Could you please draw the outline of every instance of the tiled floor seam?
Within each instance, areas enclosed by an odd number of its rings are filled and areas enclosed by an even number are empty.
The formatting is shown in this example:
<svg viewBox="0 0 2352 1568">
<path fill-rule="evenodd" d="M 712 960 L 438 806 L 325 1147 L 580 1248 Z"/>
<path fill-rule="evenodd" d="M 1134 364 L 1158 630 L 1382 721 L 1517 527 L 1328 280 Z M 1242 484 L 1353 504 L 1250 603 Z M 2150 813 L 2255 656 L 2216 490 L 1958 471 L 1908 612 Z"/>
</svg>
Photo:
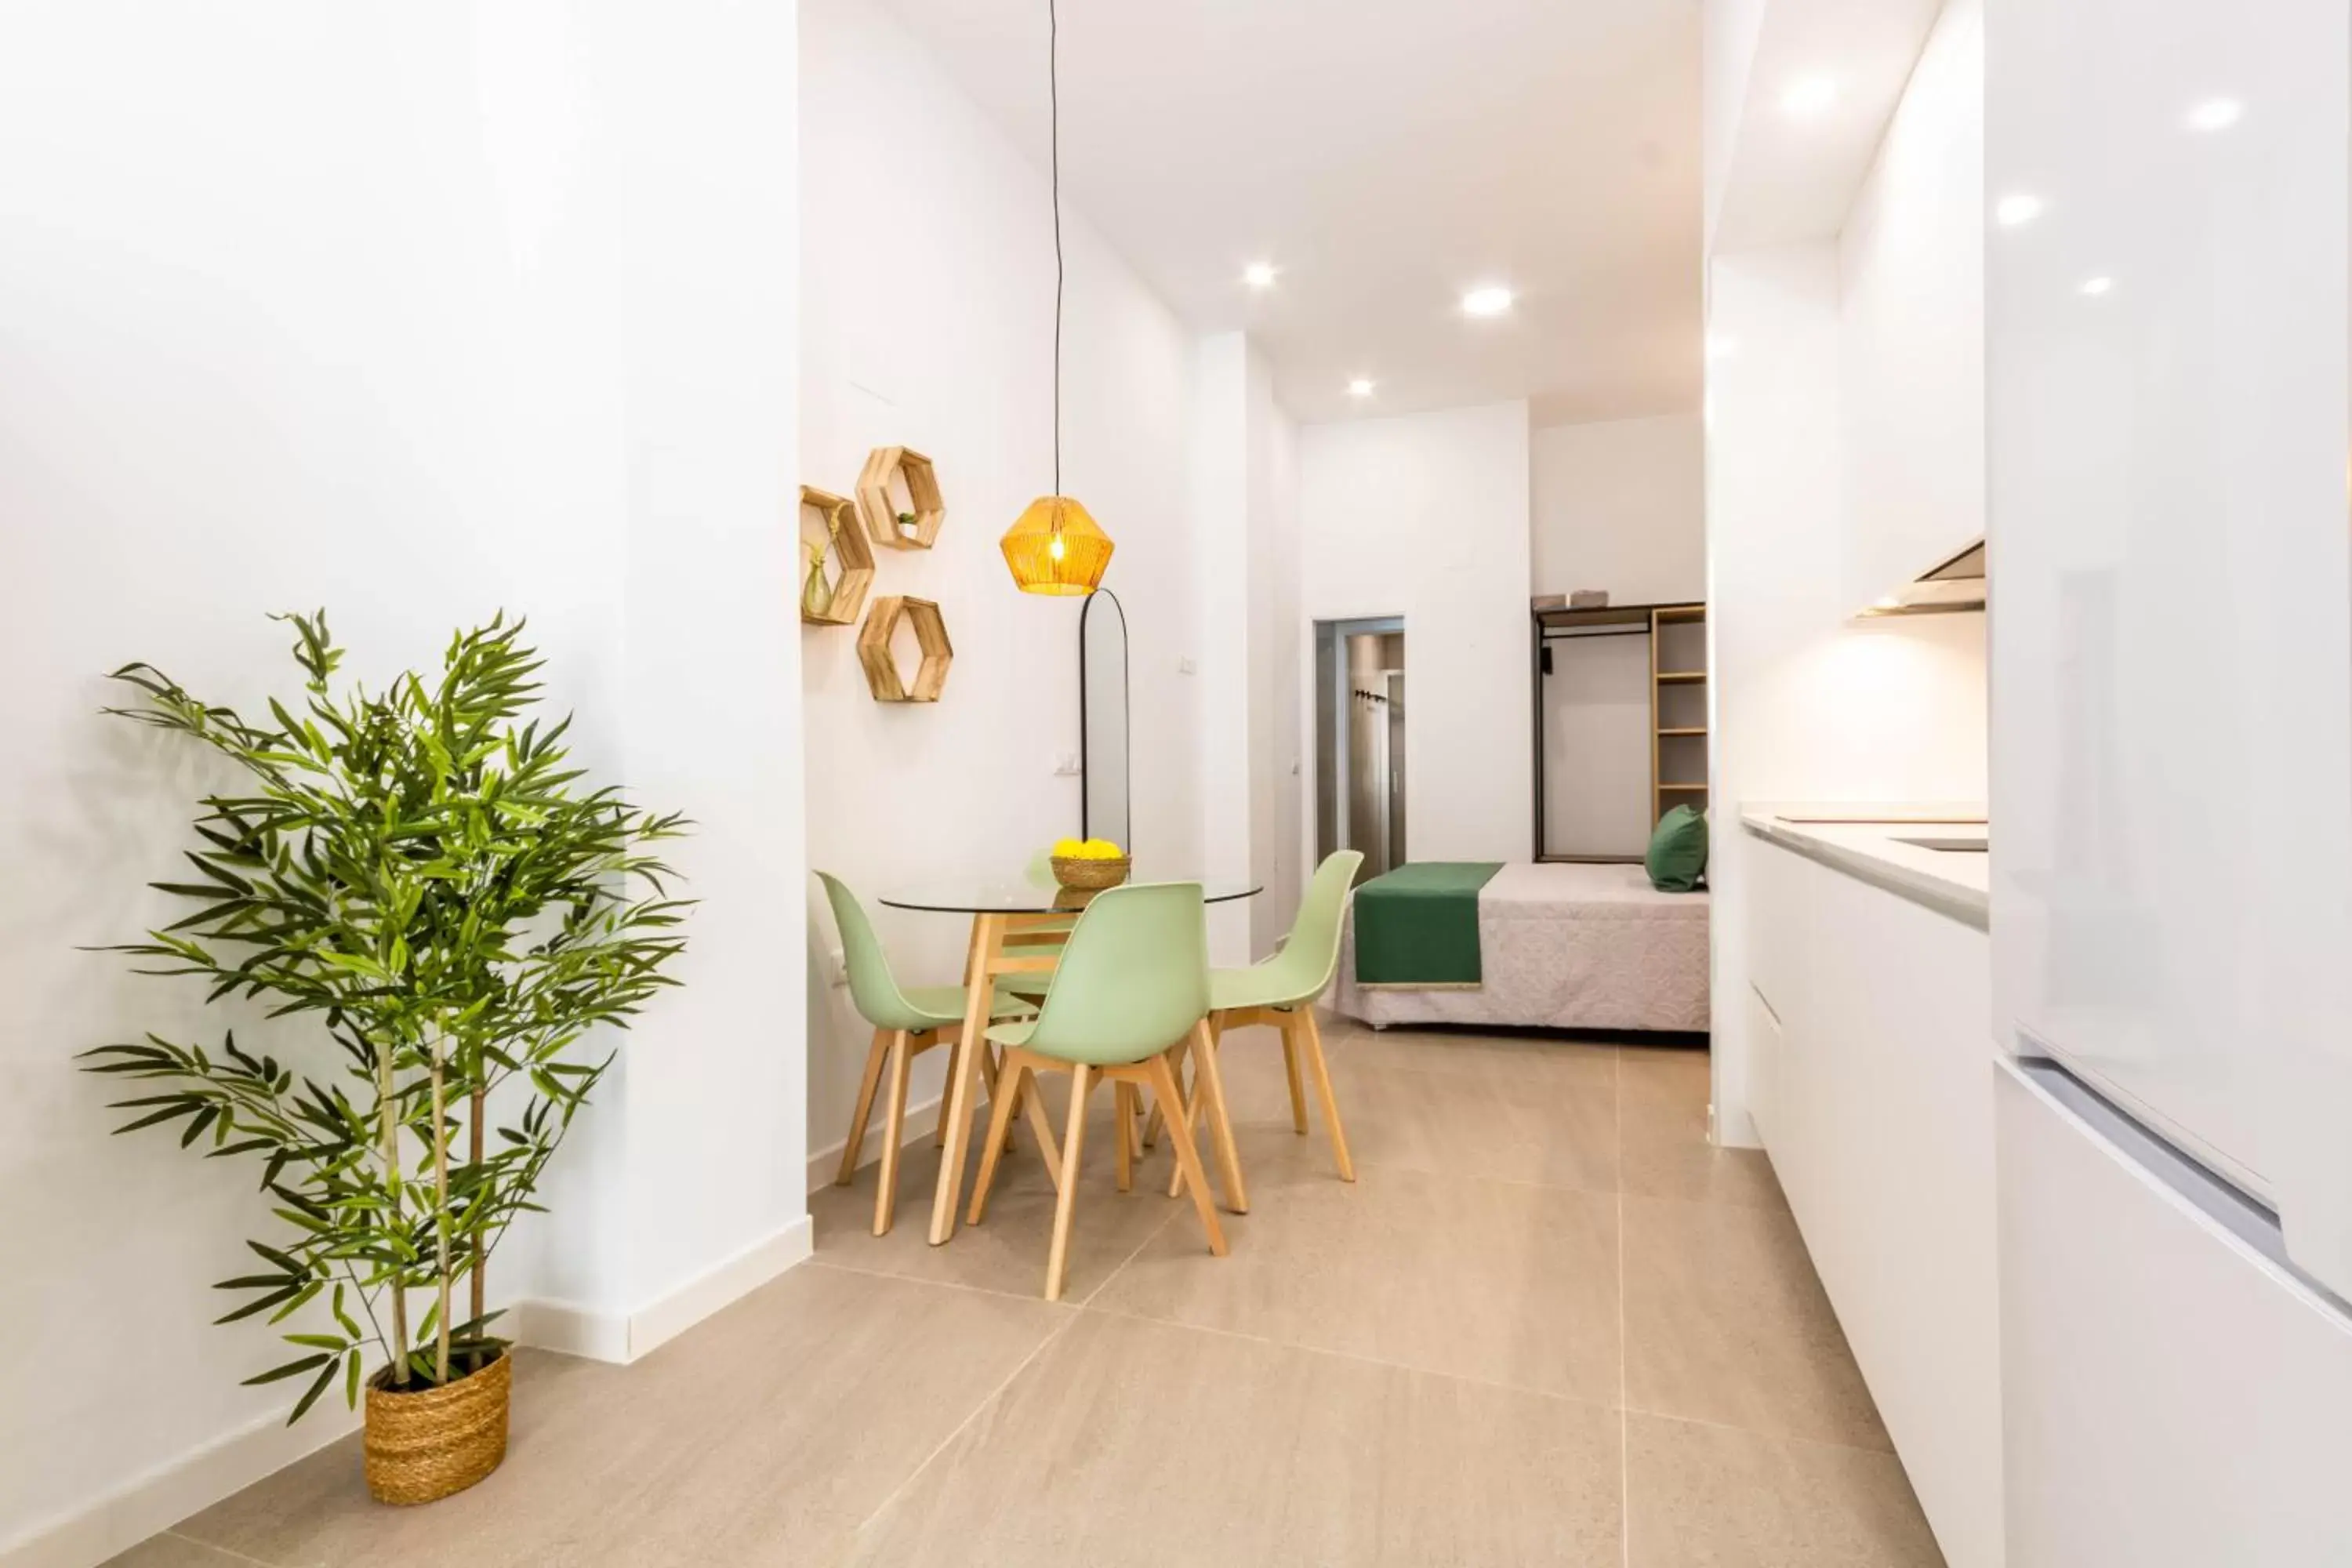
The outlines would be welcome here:
<svg viewBox="0 0 2352 1568">
<path fill-rule="evenodd" d="M 923 1473 L 961 1437 L 961 1434 L 992 1406 L 1002 1401 L 1009 1389 L 1041 1358 L 1078 1317 L 1079 1309 L 1067 1312 L 988 1394 L 976 1403 L 973 1408 L 910 1470 L 857 1525 L 852 1542 L 858 1540 L 905 1495 Z"/>
<path fill-rule="evenodd" d="M 887 1280 L 913 1286 L 939 1288 L 990 1296 L 996 1299 L 1061 1306 L 1075 1310 L 1076 1303 L 1045 1303 L 1042 1293 L 1028 1293 L 1008 1290 L 961 1281 L 897 1273 L 883 1269 L 865 1267 L 822 1255 L 812 1255 L 805 1263 L 841 1272 L 853 1273 L 866 1279 Z"/>
<path fill-rule="evenodd" d="M 1472 1387 L 1542 1399 L 1591 1410 L 1608 1411 L 1613 1407 L 1570 1394 L 1461 1373 L 1227 1329 L 1142 1314 L 1090 1302 L 1081 1310 L 1129 1321 L 1235 1341 L 1357 1364 L 1444 1380 Z"/>
<path fill-rule="evenodd" d="M 1087 1308 L 1110 1286 L 1177 1217 L 1178 1212 L 1171 1204 L 1171 1212 L 1164 1216 L 1159 1226 L 1153 1227 L 1124 1258 L 1082 1300 L 1075 1304 L 1080 1310 Z M 1136 1175 L 1142 1175 L 1139 1169 Z"/>
<path fill-rule="evenodd" d="M 175 1526 L 161 1532 L 162 1535 L 184 1541 L 236 1562 L 252 1564 L 257 1568 L 291 1568 L 291 1565 L 276 1563 L 201 1538 Z"/>
<path fill-rule="evenodd" d="M 1885 1446 L 1848 1443 L 1833 1439 L 1747 1426 L 1628 1405 L 1622 1406 L 1627 1418 L 1639 1414 L 1646 1419 L 1667 1421 L 1783 1443 L 1899 1458 L 1891 1444 Z"/>
</svg>

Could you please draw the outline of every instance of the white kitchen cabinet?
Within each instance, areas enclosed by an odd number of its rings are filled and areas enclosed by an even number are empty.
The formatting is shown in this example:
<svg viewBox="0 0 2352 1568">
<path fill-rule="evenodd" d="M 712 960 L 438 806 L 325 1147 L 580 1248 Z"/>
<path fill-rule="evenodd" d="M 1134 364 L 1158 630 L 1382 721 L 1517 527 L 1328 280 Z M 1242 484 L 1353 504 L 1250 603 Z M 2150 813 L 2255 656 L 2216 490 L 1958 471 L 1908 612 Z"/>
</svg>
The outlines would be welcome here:
<svg viewBox="0 0 2352 1568">
<path fill-rule="evenodd" d="M 2000 1379 L 1988 944 L 1985 931 L 1750 833 L 1742 846 L 1752 869 L 1743 915 L 1753 951 L 1752 1032 L 1755 1120 L 1823 1284 L 1948 1561 L 1957 1568 L 1987 1568 L 2003 1562 Z"/>
<path fill-rule="evenodd" d="M 2011 1568 L 2332 1568 L 2352 1562 L 2352 1510 L 2343 1501 L 2352 1455 L 2352 1325 L 2279 1262 L 2267 1218 L 2050 1070 L 2001 1065 L 1996 1091 Z"/>
<path fill-rule="evenodd" d="M 2279 1210 L 2300 1264 L 2352 1295 L 2352 561 L 2347 505 L 2348 132 L 2352 132 L 2352 14 L 2341 1 L 1989 0 L 1986 177 L 2000 222 L 1988 243 L 1988 372 L 1992 647 L 1995 991 L 1999 1031 L 2026 1054 L 2049 1053 L 2197 1159 Z"/>
<path fill-rule="evenodd" d="M 1975 544 L 1985 534 L 1984 153 L 1985 37 L 1981 0 L 1947 0 L 1840 235 L 1839 405 L 1843 549 L 1842 595 L 1848 613 L 1859 612 Z"/>
</svg>

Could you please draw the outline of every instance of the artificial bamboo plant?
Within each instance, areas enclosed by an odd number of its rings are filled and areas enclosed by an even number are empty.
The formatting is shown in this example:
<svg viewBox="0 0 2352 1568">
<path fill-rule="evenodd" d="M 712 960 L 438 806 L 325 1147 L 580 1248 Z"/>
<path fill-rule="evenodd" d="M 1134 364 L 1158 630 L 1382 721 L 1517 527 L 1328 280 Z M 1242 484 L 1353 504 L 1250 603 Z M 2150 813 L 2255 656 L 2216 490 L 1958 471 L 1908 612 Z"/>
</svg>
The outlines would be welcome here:
<svg viewBox="0 0 2352 1568">
<path fill-rule="evenodd" d="M 244 1048 L 226 1032 L 216 1052 L 155 1036 L 85 1053 L 88 1070 L 169 1085 L 116 1105 L 136 1115 L 118 1131 L 170 1126 L 211 1158 L 253 1157 L 282 1230 L 247 1245 L 268 1268 L 217 1286 L 243 1299 L 220 1322 L 265 1314 L 282 1323 L 323 1296 L 328 1309 L 283 1336 L 298 1354 L 247 1382 L 309 1377 L 289 1423 L 339 1380 L 355 1404 L 367 1362 L 380 1363 L 379 1387 L 440 1387 L 486 1363 L 500 1351 L 484 1300 L 484 1265 L 516 1215 L 527 1211 L 547 1162 L 612 1058 L 597 1027 L 625 1023 L 667 979 L 686 904 L 667 893 L 670 871 L 646 847 L 683 831 L 683 819 L 639 811 L 611 788 L 585 788 L 562 743 L 569 718 L 544 729 L 520 718 L 538 700 L 541 661 L 505 616 L 452 638 L 436 679 L 405 673 L 378 692 L 332 681 L 341 658 L 322 613 L 289 616 L 308 689 L 299 714 L 273 698 L 268 725 L 198 700 L 150 664 L 129 664 L 111 677 L 144 695 L 137 707 L 107 710 L 202 741 L 243 770 L 242 792 L 204 797 L 192 880 L 154 886 L 197 907 L 143 942 L 123 945 L 147 973 L 201 977 L 212 1001 L 237 995 L 315 1025 L 315 1040 L 285 1043 L 310 1071 Z"/>
</svg>

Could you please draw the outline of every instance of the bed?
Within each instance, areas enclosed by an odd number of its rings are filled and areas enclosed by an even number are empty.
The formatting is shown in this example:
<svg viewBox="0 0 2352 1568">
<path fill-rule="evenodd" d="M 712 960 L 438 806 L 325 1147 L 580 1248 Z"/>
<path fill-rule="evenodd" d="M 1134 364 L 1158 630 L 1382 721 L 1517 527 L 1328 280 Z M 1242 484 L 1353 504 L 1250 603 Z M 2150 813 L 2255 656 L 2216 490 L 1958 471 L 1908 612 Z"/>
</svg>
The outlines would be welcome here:
<svg viewBox="0 0 2352 1568">
<path fill-rule="evenodd" d="M 1475 985 L 1363 985 L 1357 979 L 1354 910 L 1349 910 L 1332 1004 L 1340 1012 L 1376 1027 L 1416 1023 L 1700 1032 L 1709 1028 L 1709 900 L 1706 892 L 1668 893 L 1654 889 L 1642 865 L 1522 863 L 1502 865 L 1475 894 L 1479 979 Z"/>
</svg>

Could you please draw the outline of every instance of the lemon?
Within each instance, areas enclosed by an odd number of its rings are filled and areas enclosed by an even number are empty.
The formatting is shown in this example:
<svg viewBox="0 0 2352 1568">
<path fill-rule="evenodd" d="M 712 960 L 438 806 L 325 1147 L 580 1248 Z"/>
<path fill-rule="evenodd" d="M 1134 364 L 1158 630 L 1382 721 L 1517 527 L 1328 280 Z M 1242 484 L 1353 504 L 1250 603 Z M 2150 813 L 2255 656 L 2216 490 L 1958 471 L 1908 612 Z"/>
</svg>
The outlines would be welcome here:
<svg viewBox="0 0 2352 1568">
<path fill-rule="evenodd" d="M 1055 858 L 1083 858 L 1085 847 L 1079 839 L 1065 837 L 1055 841 L 1050 853 Z"/>
<path fill-rule="evenodd" d="M 1118 845 L 1111 841 L 1101 839 L 1087 839 L 1079 850 L 1086 858 L 1098 859 L 1110 859 L 1121 858 L 1122 852 Z"/>
</svg>

